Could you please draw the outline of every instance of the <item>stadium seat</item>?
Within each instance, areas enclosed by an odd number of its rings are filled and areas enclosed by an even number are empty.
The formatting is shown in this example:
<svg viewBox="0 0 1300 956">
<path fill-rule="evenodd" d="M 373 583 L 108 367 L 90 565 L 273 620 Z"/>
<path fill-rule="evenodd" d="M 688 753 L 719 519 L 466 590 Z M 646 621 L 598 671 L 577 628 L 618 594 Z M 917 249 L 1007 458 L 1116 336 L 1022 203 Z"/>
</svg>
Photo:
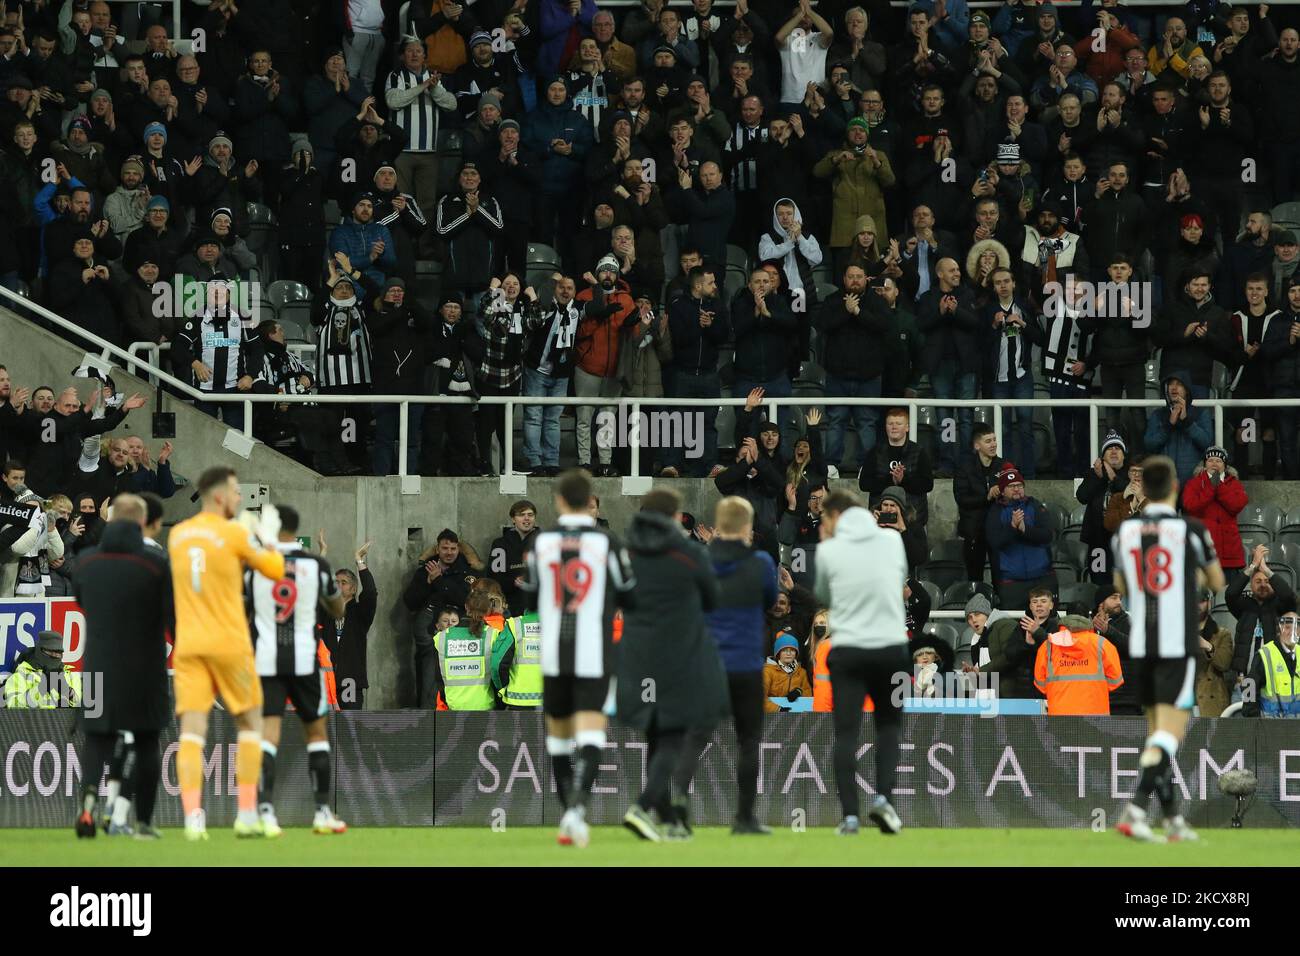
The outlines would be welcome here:
<svg viewBox="0 0 1300 956">
<path fill-rule="evenodd" d="M 306 328 L 299 324 L 296 318 L 291 317 L 281 316 L 277 320 L 280 325 L 284 330 L 286 342 L 290 343 L 295 342 L 309 342 L 310 340 Z"/>
<path fill-rule="evenodd" d="M 1241 531 L 1256 530 L 1267 532 L 1271 538 L 1276 538 L 1281 531 L 1283 520 L 1283 514 L 1277 506 L 1269 503 L 1248 503 L 1238 515 L 1237 520 L 1238 526 Z"/>
<path fill-rule="evenodd" d="M 948 645 L 949 649 L 955 651 L 956 647 L 959 642 L 964 627 L 960 629 L 953 622 L 945 621 L 933 621 L 926 624 L 922 630 L 924 634 L 943 641 Z"/>
<path fill-rule="evenodd" d="M 1217 624 L 1225 628 L 1234 635 L 1236 632 L 1237 620 L 1229 611 L 1223 610 L 1221 611 L 1212 611 L 1211 616 Z"/>
<path fill-rule="evenodd" d="M 724 290 L 728 301 L 732 300 L 746 285 L 747 279 L 744 273 L 734 270 L 728 269 L 724 278 Z"/>
<path fill-rule="evenodd" d="M 963 561 L 962 544 L 961 539 L 951 538 L 937 542 L 931 546 L 929 557 L 931 561 Z"/>
<path fill-rule="evenodd" d="M 1056 540 L 1059 544 L 1068 545 L 1076 551 L 1081 551 L 1081 540 L 1080 542 L 1081 529 L 1077 527 L 1068 527 L 1060 532 Z"/>
<path fill-rule="evenodd" d="M 1254 549 L 1259 544 L 1263 544 L 1270 547 L 1272 543 L 1272 538 L 1267 532 L 1256 530 L 1243 530 L 1241 533 L 1242 545 L 1249 564 L 1249 557 Z"/>
<path fill-rule="evenodd" d="M 1084 565 L 1082 547 L 1077 544 L 1073 544 L 1067 539 L 1058 539 L 1053 546 L 1053 559 L 1066 562 L 1077 570 L 1082 570 Z"/>
<path fill-rule="evenodd" d="M 1293 534 L 1300 539 L 1300 506 L 1290 511 L 1284 518 L 1279 533 L 1282 535 Z"/>
<path fill-rule="evenodd" d="M 1079 582 L 1079 574 L 1078 570 L 1072 562 L 1058 558 L 1054 559 L 1052 568 L 1056 575 L 1058 580 L 1058 585 L 1062 588 Z"/>
<path fill-rule="evenodd" d="M 270 284 L 267 291 L 267 295 L 270 302 L 277 310 L 289 303 L 311 302 L 311 292 L 304 284 L 288 280 L 279 280 Z"/>
<path fill-rule="evenodd" d="M 1047 502 L 1044 507 L 1047 513 L 1051 529 L 1055 535 L 1059 534 L 1069 523 L 1069 515 L 1065 508 L 1058 504 Z"/>
<path fill-rule="evenodd" d="M 963 562 L 945 560 L 928 562 L 917 569 L 916 574 L 938 586 L 943 591 L 953 584 L 966 579 L 966 570 Z"/>
<path fill-rule="evenodd" d="M 1270 560 L 1268 563 L 1269 568 L 1274 571 L 1275 575 L 1283 578 L 1294 593 L 1296 587 L 1297 575 L 1294 566 Z"/>
<path fill-rule="evenodd" d="M 993 585 L 983 582 L 958 581 L 945 588 L 941 610 L 963 610 L 973 595 L 977 593 L 983 594 L 995 609 L 997 605 L 997 595 Z"/>
<path fill-rule="evenodd" d="M 1281 540 L 1276 540 L 1270 549 L 1270 556 L 1269 563 L 1271 568 L 1274 560 L 1288 565 L 1294 569 L 1300 569 L 1300 545 L 1294 537 Z"/>
<path fill-rule="evenodd" d="M 931 604 L 931 610 L 937 610 L 942 602 L 942 592 L 939 586 L 929 580 L 922 579 L 919 582 L 930 598 Z"/>
<path fill-rule="evenodd" d="M 747 253 L 742 247 L 732 244 L 728 244 L 726 251 L 727 257 L 726 268 L 729 272 L 733 270 L 744 273 L 748 279 L 750 261 Z"/>
<path fill-rule="evenodd" d="M 262 273 L 268 275 L 274 275 L 277 249 L 277 222 L 275 216 L 267 206 L 249 201 L 246 207 L 249 223 L 249 233 L 246 239 L 246 244 L 250 252 L 258 257 L 258 266 Z"/>
<path fill-rule="evenodd" d="M 323 222 L 336 224 L 342 221 L 342 211 L 340 205 L 335 199 L 326 199 L 323 204 Z"/>
<path fill-rule="evenodd" d="M 561 258 L 556 250 L 544 244 L 531 242 L 527 244 L 526 259 L 528 271 L 545 268 L 551 271 L 558 271 L 561 266 Z"/>
<path fill-rule="evenodd" d="M 1080 532 L 1083 526 L 1086 512 L 1086 506 L 1080 505 L 1070 511 L 1068 522 L 1064 530 L 1078 529 Z"/>
<path fill-rule="evenodd" d="M 1076 612 L 1090 617 L 1095 607 L 1096 585 L 1089 581 L 1080 581 L 1076 583 L 1061 586 L 1059 596 L 1061 605 L 1067 606 Z"/>
<path fill-rule="evenodd" d="M 1295 230 L 1300 229 L 1300 202 L 1284 202 L 1272 208 L 1273 229 L 1276 231 L 1284 229 Z"/>
<path fill-rule="evenodd" d="M 1226 612 L 1228 608 L 1226 600 L 1226 589 L 1217 591 L 1214 594 L 1211 603 L 1211 612 L 1216 613 L 1220 611 Z"/>
</svg>

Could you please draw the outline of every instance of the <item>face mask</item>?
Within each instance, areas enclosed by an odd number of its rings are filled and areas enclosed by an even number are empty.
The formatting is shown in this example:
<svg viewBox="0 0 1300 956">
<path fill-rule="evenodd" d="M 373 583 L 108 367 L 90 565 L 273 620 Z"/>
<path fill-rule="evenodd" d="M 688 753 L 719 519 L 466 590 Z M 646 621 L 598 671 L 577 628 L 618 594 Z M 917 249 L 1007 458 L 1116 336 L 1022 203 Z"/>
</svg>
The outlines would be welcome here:
<svg viewBox="0 0 1300 956">
<path fill-rule="evenodd" d="M 819 638 L 824 637 L 828 630 L 827 625 L 813 625 L 813 635 Z"/>
</svg>

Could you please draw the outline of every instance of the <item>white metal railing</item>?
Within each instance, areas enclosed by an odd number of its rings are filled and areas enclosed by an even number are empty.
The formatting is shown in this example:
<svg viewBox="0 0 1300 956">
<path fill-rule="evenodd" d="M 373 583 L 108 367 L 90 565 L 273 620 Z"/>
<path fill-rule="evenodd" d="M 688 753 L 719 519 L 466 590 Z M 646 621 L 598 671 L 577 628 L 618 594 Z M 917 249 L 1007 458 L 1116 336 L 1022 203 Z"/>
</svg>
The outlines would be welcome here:
<svg viewBox="0 0 1300 956">
<path fill-rule="evenodd" d="M 165 383 L 178 393 L 193 400 L 214 403 L 244 403 L 244 436 L 252 439 L 252 406 L 256 404 L 397 404 L 399 408 L 399 476 L 406 477 L 406 452 L 409 434 L 409 409 L 411 405 L 476 404 L 471 398 L 436 395 L 320 394 L 304 395 L 202 392 L 128 350 L 103 339 L 13 291 L 0 286 L 0 302 L 7 298 L 17 308 L 32 312 L 100 349 L 103 362 L 114 357 L 123 369 L 144 368 L 151 382 Z M 906 407 L 911 410 L 910 435 L 915 441 L 919 425 L 917 409 L 924 407 L 947 409 L 1060 407 L 1065 405 L 1088 406 L 1090 459 L 1098 457 L 1100 409 L 1165 407 L 1162 399 L 1090 399 L 1073 401 L 1054 399 L 841 398 L 825 397 L 813 402 L 804 397 L 764 398 L 772 420 L 779 422 L 781 407 L 866 406 L 882 408 Z M 712 399 L 486 396 L 477 401 L 479 405 L 505 405 L 509 436 L 513 436 L 515 405 L 541 405 L 613 407 L 628 406 L 630 420 L 637 420 L 643 405 L 654 409 L 744 407 L 746 397 Z M 1247 408 L 1300 406 L 1300 399 L 1219 399 L 1198 399 L 1195 404 L 1212 409 L 1216 444 L 1223 444 L 1224 408 Z M 513 440 L 505 441 L 503 474 L 513 474 Z M 632 471 L 640 471 L 640 444 L 630 443 Z M 1003 435 L 1001 414 L 991 422 L 1000 445 Z"/>
</svg>

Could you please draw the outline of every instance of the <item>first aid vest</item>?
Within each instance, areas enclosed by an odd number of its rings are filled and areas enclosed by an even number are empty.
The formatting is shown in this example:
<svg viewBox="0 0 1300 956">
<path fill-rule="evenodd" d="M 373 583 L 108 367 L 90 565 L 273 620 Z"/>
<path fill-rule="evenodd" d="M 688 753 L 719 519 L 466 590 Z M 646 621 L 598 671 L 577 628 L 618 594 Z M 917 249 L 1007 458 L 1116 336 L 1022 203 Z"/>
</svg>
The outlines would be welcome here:
<svg viewBox="0 0 1300 956">
<path fill-rule="evenodd" d="M 485 623 L 479 636 L 474 636 L 466 627 L 458 627 L 439 632 L 434 636 L 434 645 L 444 686 L 444 698 L 449 709 L 455 711 L 480 711 L 493 709 L 494 695 L 491 684 L 490 663 L 491 646 L 500 632 Z"/>
<path fill-rule="evenodd" d="M 1275 643 L 1270 642 L 1263 645 L 1258 652 L 1264 664 L 1265 685 L 1260 696 L 1259 706 L 1261 715 L 1267 717 L 1300 717 L 1300 686 L 1291 673 L 1284 655 Z"/>
<path fill-rule="evenodd" d="M 813 698 L 813 712 L 831 712 L 833 708 L 833 701 L 831 677 L 827 661 L 831 646 L 830 637 L 819 642 L 814 655 Z M 863 707 L 863 712 L 874 712 L 874 703 L 870 695 L 866 695 Z"/>
<path fill-rule="evenodd" d="M 508 705 L 518 707 L 539 707 L 542 701 L 543 677 L 541 668 L 540 623 L 536 612 L 508 619 L 505 626 L 514 641 L 514 655 L 506 686 L 501 691 L 502 701 Z"/>
</svg>

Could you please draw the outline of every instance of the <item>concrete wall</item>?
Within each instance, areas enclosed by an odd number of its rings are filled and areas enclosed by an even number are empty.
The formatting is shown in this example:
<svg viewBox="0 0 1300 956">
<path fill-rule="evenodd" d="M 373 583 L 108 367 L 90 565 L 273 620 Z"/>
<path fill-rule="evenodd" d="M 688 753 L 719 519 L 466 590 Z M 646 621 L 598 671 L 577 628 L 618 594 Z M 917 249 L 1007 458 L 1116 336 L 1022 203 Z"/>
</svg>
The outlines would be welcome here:
<svg viewBox="0 0 1300 956">
<path fill-rule="evenodd" d="M 164 395 L 164 409 L 178 413 L 173 470 L 194 480 L 206 466 L 224 463 L 236 467 L 244 484 L 265 484 L 273 501 L 293 504 L 302 516 L 302 530 L 318 546 L 318 528 L 325 531 L 332 566 L 351 566 L 359 542 L 373 541 L 368 562 L 379 588 L 379 609 L 370 640 L 368 708 L 408 706 L 414 700 L 413 651 L 409 616 L 401 602 L 401 593 L 423 550 L 432 545 L 442 527 L 453 528 L 487 558 L 489 544 L 508 522 L 508 506 L 521 495 L 502 495 L 497 479 L 422 478 L 419 494 L 403 495 L 399 478 L 322 478 L 290 459 L 258 443 L 248 461 L 222 448 L 226 427 L 172 397 Z M 73 382 L 70 372 L 80 364 L 84 351 L 0 308 L 0 363 L 7 365 L 17 386 L 53 385 L 57 390 Z M 625 529 L 639 503 L 636 497 L 623 495 L 620 479 L 595 479 L 603 514 L 617 532 Z M 930 500 L 929 538 L 932 544 L 955 536 L 956 510 L 949 480 L 938 481 Z M 145 381 L 115 372 L 120 391 L 145 393 L 151 406 L 132 413 L 117 434 L 141 434 L 155 452 L 162 442 L 149 435 L 153 391 Z M 719 496 L 711 481 L 678 478 L 668 483 L 683 494 L 685 510 L 711 524 L 713 507 Z M 1300 506 L 1300 485 L 1288 482 L 1248 482 L 1252 501 L 1270 502 L 1285 510 Z M 1039 499 L 1074 510 L 1074 481 L 1030 481 L 1029 492 Z M 528 480 L 524 494 L 537 506 L 540 524 L 549 525 L 555 518 L 550 479 Z M 168 502 L 167 522 L 181 521 L 198 510 L 185 488 Z M 856 481 L 834 481 L 836 487 L 856 488 Z"/>
</svg>

